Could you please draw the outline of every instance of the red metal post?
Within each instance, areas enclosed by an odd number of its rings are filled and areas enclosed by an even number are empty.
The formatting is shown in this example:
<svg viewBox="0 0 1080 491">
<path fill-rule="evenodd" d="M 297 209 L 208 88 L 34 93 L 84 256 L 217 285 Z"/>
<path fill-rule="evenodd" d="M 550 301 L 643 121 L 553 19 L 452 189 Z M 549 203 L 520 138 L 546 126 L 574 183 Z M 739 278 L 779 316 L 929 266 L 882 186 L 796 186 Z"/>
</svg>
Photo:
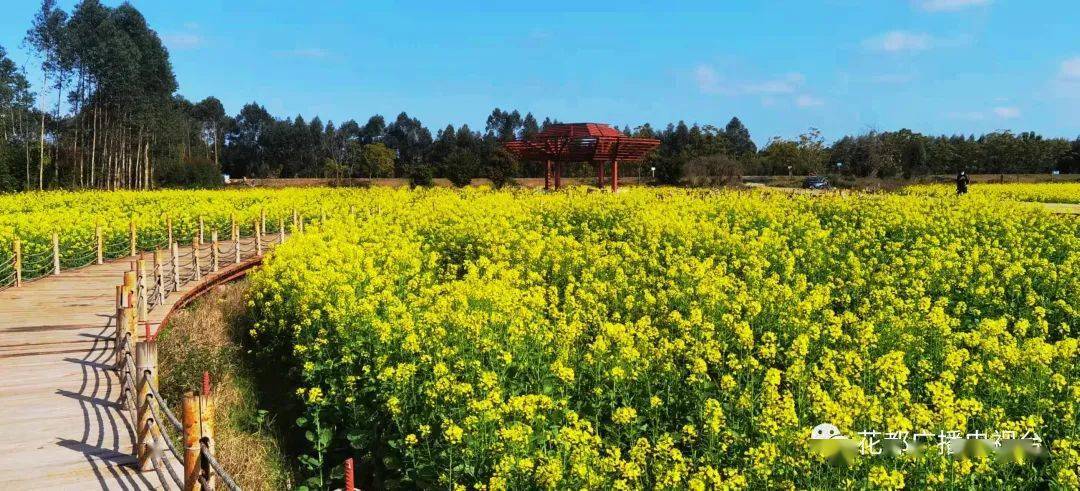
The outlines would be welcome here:
<svg viewBox="0 0 1080 491">
<path fill-rule="evenodd" d="M 353 458 L 347 458 L 344 463 L 344 469 L 345 491 L 353 491 L 355 488 L 354 483 L 354 479 Z"/>
<path fill-rule="evenodd" d="M 612 170 L 612 190 L 613 192 L 618 190 L 618 160 L 614 160 L 612 164 L 613 165 Z"/>
<path fill-rule="evenodd" d="M 603 189 L 605 182 L 605 175 L 604 169 L 606 162 L 601 161 L 597 163 L 598 171 L 598 188 Z"/>
</svg>

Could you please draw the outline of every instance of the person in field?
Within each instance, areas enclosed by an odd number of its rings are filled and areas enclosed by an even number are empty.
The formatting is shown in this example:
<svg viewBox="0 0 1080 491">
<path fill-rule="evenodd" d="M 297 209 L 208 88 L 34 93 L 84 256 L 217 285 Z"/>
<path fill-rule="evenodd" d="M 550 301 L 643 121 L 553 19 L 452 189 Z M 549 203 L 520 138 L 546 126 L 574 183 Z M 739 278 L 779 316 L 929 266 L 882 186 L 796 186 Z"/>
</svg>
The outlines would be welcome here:
<svg viewBox="0 0 1080 491">
<path fill-rule="evenodd" d="M 965 171 L 960 171 L 956 178 L 956 189 L 957 195 L 962 195 L 967 193 L 968 189 L 969 179 Z"/>
</svg>

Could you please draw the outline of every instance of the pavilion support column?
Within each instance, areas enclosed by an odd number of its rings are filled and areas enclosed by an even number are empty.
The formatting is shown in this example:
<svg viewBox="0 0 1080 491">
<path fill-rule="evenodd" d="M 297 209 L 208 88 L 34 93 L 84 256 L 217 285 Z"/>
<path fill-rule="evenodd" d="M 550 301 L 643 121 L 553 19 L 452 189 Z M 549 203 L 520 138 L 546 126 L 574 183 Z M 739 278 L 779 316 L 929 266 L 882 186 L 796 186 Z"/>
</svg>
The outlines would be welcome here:
<svg viewBox="0 0 1080 491">
<path fill-rule="evenodd" d="M 613 192 L 618 191 L 618 160 L 612 160 L 612 177 L 611 188 Z"/>
<path fill-rule="evenodd" d="M 555 189 L 557 190 L 561 188 L 561 180 L 562 166 L 562 162 L 555 162 L 555 172 L 554 181 Z"/>
<path fill-rule="evenodd" d="M 545 183 L 545 190 L 551 190 L 552 172 L 552 163 L 549 159 L 544 163 L 546 164 Z"/>
<path fill-rule="evenodd" d="M 597 163 L 598 171 L 598 188 L 602 190 L 605 185 L 605 174 L 604 169 L 606 165 L 606 162 L 601 161 Z"/>
</svg>

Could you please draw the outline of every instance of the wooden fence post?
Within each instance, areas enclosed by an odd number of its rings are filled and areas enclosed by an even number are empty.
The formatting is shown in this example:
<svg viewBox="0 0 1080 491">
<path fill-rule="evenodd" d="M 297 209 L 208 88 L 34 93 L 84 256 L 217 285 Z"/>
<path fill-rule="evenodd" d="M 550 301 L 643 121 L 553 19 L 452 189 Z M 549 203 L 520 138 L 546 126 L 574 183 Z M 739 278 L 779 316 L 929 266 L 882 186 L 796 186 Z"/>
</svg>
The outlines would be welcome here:
<svg viewBox="0 0 1080 491">
<path fill-rule="evenodd" d="M 154 450 L 153 444 L 155 437 L 160 439 L 161 435 L 153 419 L 153 413 L 149 405 L 154 403 L 151 399 L 150 386 L 157 387 L 157 361 L 158 357 L 156 341 L 147 339 L 136 344 L 135 363 L 137 371 L 136 379 L 137 385 L 137 405 L 136 456 L 139 470 L 151 470 L 154 464 L 152 458 Z"/>
<path fill-rule="evenodd" d="M 162 253 L 160 250 L 154 250 L 153 257 L 155 273 L 156 293 L 158 297 L 158 305 L 164 304 L 165 300 L 164 273 L 163 262 L 161 257 Z"/>
<path fill-rule="evenodd" d="M 197 237 L 193 239 L 192 249 L 193 265 L 195 274 L 194 276 L 197 281 L 201 279 L 202 274 L 201 270 L 201 266 L 199 258 L 200 248 L 201 250 L 201 244 Z"/>
<path fill-rule="evenodd" d="M 204 441 L 212 454 L 214 446 L 213 422 L 213 403 L 210 395 L 205 393 L 198 394 L 188 391 L 184 396 L 182 409 L 184 454 L 184 490 L 203 490 L 199 478 L 204 478 L 213 489 L 215 478 L 206 460 L 202 458 L 202 445 Z"/>
<path fill-rule="evenodd" d="M 147 319 L 148 301 L 147 273 L 146 268 L 146 262 L 144 258 L 140 256 L 136 262 L 137 284 L 136 290 L 137 310 L 137 317 L 138 321 L 144 321 Z"/>
<path fill-rule="evenodd" d="M 116 285 L 115 310 L 114 352 L 114 367 L 122 373 L 123 371 L 123 352 L 124 348 L 123 343 L 123 335 L 126 331 L 126 312 L 124 311 L 125 303 L 125 284 Z"/>
<path fill-rule="evenodd" d="M 58 233 L 53 232 L 52 237 L 52 243 L 53 263 L 54 275 L 60 275 L 60 257 L 59 248 Z"/>
<path fill-rule="evenodd" d="M 325 224 L 326 218 L 325 210 L 321 208 L 320 209 L 320 220 L 319 222 L 320 226 Z"/>
<path fill-rule="evenodd" d="M 15 287 L 19 287 L 22 283 L 22 255 L 21 240 L 16 237 L 13 242 L 14 254 Z"/>
<path fill-rule="evenodd" d="M 298 231 L 302 233 L 304 230 L 304 225 L 305 225 L 303 216 L 301 215 L 299 218 L 299 224 Z"/>
<path fill-rule="evenodd" d="M 299 224 L 299 216 L 297 210 L 293 207 L 292 212 L 293 229 L 294 231 L 298 230 Z"/>
<path fill-rule="evenodd" d="M 137 253 L 137 234 L 136 225 L 133 219 L 132 219 L 129 226 L 130 232 L 130 256 L 134 257 Z"/>
<path fill-rule="evenodd" d="M 218 245 L 218 232 L 215 230 L 211 232 L 211 242 L 212 246 L 211 255 L 211 272 L 217 272 L 219 268 Z"/>
<path fill-rule="evenodd" d="M 233 215 L 232 218 L 232 254 L 234 263 L 240 264 L 240 227 L 237 223 L 237 216 Z"/>
<path fill-rule="evenodd" d="M 171 258 L 170 259 L 172 276 L 173 286 L 173 291 L 178 291 L 180 287 L 179 266 L 179 259 L 178 244 L 173 241 L 170 245 Z"/>
<path fill-rule="evenodd" d="M 166 218 L 167 224 L 167 244 L 173 244 L 173 225 L 171 216 Z"/>
<path fill-rule="evenodd" d="M 96 263 L 99 265 L 103 264 L 104 255 L 103 240 L 103 235 L 102 230 L 100 225 L 96 225 L 95 229 L 96 245 Z"/>
<path fill-rule="evenodd" d="M 198 219 L 198 240 L 200 244 L 204 242 L 204 219 L 201 215 Z"/>
<path fill-rule="evenodd" d="M 284 218 L 281 218 L 280 221 L 279 234 L 279 238 L 278 243 L 280 244 L 284 242 L 285 238 L 285 222 Z"/>
<path fill-rule="evenodd" d="M 116 321 L 116 351 L 117 357 L 116 366 L 120 376 L 121 387 L 125 387 L 126 373 L 125 375 L 127 348 L 129 344 L 124 340 L 133 336 L 136 322 L 136 309 L 133 304 L 134 296 L 137 286 L 137 276 L 135 271 L 126 271 L 123 276 L 123 282 L 118 288 L 118 313 Z M 127 393 L 122 388 L 121 399 L 135 395 Z"/>
<path fill-rule="evenodd" d="M 259 221 L 261 231 L 262 229 L 265 233 L 266 227 L 266 213 L 265 208 L 264 208 L 260 210 L 260 219 Z"/>
<path fill-rule="evenodd" d="M 256 222 L 254 228 L 255 236 L 256 256 L 263 256 L 262 231 L 262 226 L 260 222 Z"/>
</svg>

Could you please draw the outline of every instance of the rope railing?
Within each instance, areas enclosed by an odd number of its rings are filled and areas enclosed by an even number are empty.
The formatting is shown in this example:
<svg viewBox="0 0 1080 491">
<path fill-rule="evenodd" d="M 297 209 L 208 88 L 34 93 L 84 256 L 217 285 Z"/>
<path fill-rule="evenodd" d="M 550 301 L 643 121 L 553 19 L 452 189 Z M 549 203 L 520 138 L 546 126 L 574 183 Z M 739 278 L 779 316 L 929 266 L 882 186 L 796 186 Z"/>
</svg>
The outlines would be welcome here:
<svg viewBox="0 0 1080 491">
<path fill-rule="evenodd" d="M 154 470 L 163 488 L 191 489 L 197 483 L 204 489 L 213 489 L 217 481 L 230 491 L 241 490 L 239 486 L 214 455 L 212 424 L 209 412 L 212 405 L 208 374 L 204 373 L 203 390 L 199 393 L 186 392 L 183 403 L 183 421 L 174 414 L 156 386 L 157 360 L 156 335 L 146 321 L 147 315 L 166 304 L 171 296 L 183 290 L 186 285 L 228 271 L 227 266 L 260 256 L 284 239 L 283 233 L 270 236 L 261 234 L 262 227 L 254 226 L 254 235 L 224 242 L 203 243 L 196 239 L 183 252 L 175 242 L 154 253 L 152 266 L 144 256 L 138 259 L 133 270 L 124 274 L 123 283 L 117 289 L 116 367 L 122 381 L 121 402 L 129 412 L 136 428 L 135 456 L 140 470 Z M 184 443 L 181 449 L 173 442 L 174 434 Z M 138 325 L 145 325 L 145 333 L 139 332 Z M 177 468 L 184 469 L 183 475 L 177 472 Z"/>
<path fill-rule="evenodd" d="M 135 220 L 131 220 L 126 237 L 114 230 L 106 236 L 101 226 L 95 227 L 92 242 L 88 246 L 86 233 L 75 237 L 65 236 L 67 245 L 61 246 L 60 233 L 52 232 L 49 245 L 38 237 L 26 251 L 19 237 L 13 239 L 10 257 L 5 251 L 0 260 L 0 289 L 17 288 L 30 281 L 115 259 L 138 256 L 134 270 L 125 273 L 116 298 L 115 368 L 121 381 L 120 403 L 135 424 L 137 469 L 155 471 L 163 489 L 191 489 L 199 485 L 204 489 L 213 489 L 216 482 L 233 491 L 241 489 L 214 455 L 212 418 L 203 419 L 203 411 L 212 406 L 208 380 L 205 373 L 202 393 L 185 393 L 183 421 L 174 414 L 156 387 L 157 358 L 156 335 L 152 336 L 146 320 L 148 314 L 167 304 L 169 299 L 190 284 L 229 270 L 230 266 L 261 256 L 285 239 L 287 230 L 303 232 L 305 219 L 294 210 L 291 219 L 280 217 L 270 222 L 275 230 L 268 233 L 265 212 L 256 222 L 240 226 L 233 217 L 231 227 L 218 226 L 229 240 L 218 242 L 215 227 L 206 227 L 200 217 L 197 234 L 189 230 L 184 233 L 189 240 L 182 250 L 169 218 L 166 230 L 140 236 Z M 183 438 L 183 449 L 178 449 L 171 435 Z M 153 251 L 153 265 L 147 265 L 145 255 Z M 146 325 L 145 336 L 136 331 L 140 323 Z M 184 471 L 183 476 L 177 472 L 177 461 Z M 208 229 L 214 238 L 206 243 Z M 188 424 L 191 419 L 199 424 Z"/>
<path fill-rule="evenodd" d="M 22 249 L 11 255 L 11 266 L 16 272 L 15 279 L 8 278 L 8 272 L 0 267 L 0 288 L 18 287 L 26 281 L 31 281 L 44 276 L 60 274 L 62 270 L 76 269 L 114 259 L 137 256 L 140 252 L 167 249 L 181 237 L 174 228 L 171 218 L 166 218 L 166 227 L 141 234 L 135 219 L 130 219 L 127 234 L 112 227 L 107 231 L 101 226 L 95 226 L 91 235 L 86 231 L 73 231 L 74 235 L 64 234 L 61 242 L 59 231 L 47 236 L 38 235 L 22 244 L 17 234 L 12 242 L 15 249 Z M 199 246 L 193 251 L 187 251 L 184 255 L 200 255 L 202 274 L 211 270 L 209 261 L 213 252 L 206 240 L 211 232 L 235 239 L 225 243 L 236 242 L 218 251 L 220 259 L 235 259 L 237 255 L 250 257 L 253 247 L 257 256 L 260 249 L 271 244 L 277 244 L 287 229 L 302 232 L 305 223 L 311 221 L 293 210 L 291 218 L 281 216 L 268 220 L 264 211 L 257 220 L 241 224 L 233 217 L 231 222 L 218 220 L 206 224 L 200 216 L 197 230 L 184 229 L 182 236 L 189 238 L 189 243 Z M 261 245 L 255 236 L 262 236 Z M 4 251 L 0 256 L 5 257 L 9 251 Z"/>
</svg>

